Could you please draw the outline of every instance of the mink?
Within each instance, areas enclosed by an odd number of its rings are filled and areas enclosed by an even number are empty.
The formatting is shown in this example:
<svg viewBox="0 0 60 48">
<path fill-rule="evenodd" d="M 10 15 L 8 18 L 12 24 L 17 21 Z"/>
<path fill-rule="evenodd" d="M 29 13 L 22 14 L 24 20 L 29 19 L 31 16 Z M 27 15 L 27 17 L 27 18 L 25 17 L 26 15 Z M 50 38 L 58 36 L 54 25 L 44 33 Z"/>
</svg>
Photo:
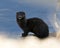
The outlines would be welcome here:
<svg viewBox="0 0 60 48">
<path fill-rule="evenodd" d="M 35 34 L 34 35 L 38 37 L 39 38 L 45 38 L 49 36 L 49 30 L 48 26 L 42 19 L 34 17 L 35 18 L 32 18 L 26 19 L 26 15 L 25 12 L 17 12 L 16 15 L 17 24 L 18 24 L 20 28 L 25 32 L 23 34 L 22 32 L 22 37 L 26 37 L 30 31 L 31 32 Z"/>
</svg>

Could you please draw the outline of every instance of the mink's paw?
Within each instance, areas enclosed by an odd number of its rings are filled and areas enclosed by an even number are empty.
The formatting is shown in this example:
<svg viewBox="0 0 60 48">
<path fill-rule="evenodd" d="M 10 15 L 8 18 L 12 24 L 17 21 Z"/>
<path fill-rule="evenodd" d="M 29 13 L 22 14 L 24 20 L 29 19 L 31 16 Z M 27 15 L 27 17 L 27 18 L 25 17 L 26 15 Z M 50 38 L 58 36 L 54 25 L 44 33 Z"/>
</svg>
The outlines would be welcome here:
<svg viewBox="0 0 60 48">
<path fill-rule="evenodd" d="M 26 37 L 27 35 L 28 34 L 22 33 L 22 37 Z"/>
</svg>

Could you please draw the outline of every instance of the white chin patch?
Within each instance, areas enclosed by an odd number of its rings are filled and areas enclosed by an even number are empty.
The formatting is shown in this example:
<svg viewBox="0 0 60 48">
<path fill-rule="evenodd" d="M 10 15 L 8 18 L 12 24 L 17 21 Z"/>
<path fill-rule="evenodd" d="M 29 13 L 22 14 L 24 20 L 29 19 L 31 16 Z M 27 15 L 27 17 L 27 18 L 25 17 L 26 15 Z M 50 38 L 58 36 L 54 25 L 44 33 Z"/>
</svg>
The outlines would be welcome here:
<svg viewBox="0 0 60 48">
<path fill-rule="evenodd" d="M 23 18 L 19 18 L 17 19 L 21 19 Z"/>
</svg>

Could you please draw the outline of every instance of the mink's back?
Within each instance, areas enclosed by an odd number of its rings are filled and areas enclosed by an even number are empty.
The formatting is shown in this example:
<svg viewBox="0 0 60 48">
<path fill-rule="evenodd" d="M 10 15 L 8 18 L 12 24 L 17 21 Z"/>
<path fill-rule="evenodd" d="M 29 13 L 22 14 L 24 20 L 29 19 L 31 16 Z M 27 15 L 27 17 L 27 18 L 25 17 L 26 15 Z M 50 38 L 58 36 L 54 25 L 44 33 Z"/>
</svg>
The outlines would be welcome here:
<svg viewBox="0 0 60 48">
<path fill-rule="evenodd" d="M 38 27 L 44 28 L 45 27 L 49 27 L 47 25 L 42 19 L 38 18 L 29 18 L 31 19 L 27 19 L 27 27 L 31 29 L 32 29 L 37 26 Z"/>
</svg>

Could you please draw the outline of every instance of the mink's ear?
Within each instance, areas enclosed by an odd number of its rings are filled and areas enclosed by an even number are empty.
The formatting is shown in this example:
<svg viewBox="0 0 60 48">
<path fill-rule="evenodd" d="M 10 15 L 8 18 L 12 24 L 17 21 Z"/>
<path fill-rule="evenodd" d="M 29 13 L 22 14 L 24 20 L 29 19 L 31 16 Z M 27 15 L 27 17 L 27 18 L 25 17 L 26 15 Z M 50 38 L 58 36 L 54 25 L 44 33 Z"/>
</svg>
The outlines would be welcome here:
<svg viewBox="0 0 60 48">
<path fill-rule="evenodd" d="M 16 12 L 16 15 L 20 14 L 18 13 L 20 12 Z"/>
</svg>

